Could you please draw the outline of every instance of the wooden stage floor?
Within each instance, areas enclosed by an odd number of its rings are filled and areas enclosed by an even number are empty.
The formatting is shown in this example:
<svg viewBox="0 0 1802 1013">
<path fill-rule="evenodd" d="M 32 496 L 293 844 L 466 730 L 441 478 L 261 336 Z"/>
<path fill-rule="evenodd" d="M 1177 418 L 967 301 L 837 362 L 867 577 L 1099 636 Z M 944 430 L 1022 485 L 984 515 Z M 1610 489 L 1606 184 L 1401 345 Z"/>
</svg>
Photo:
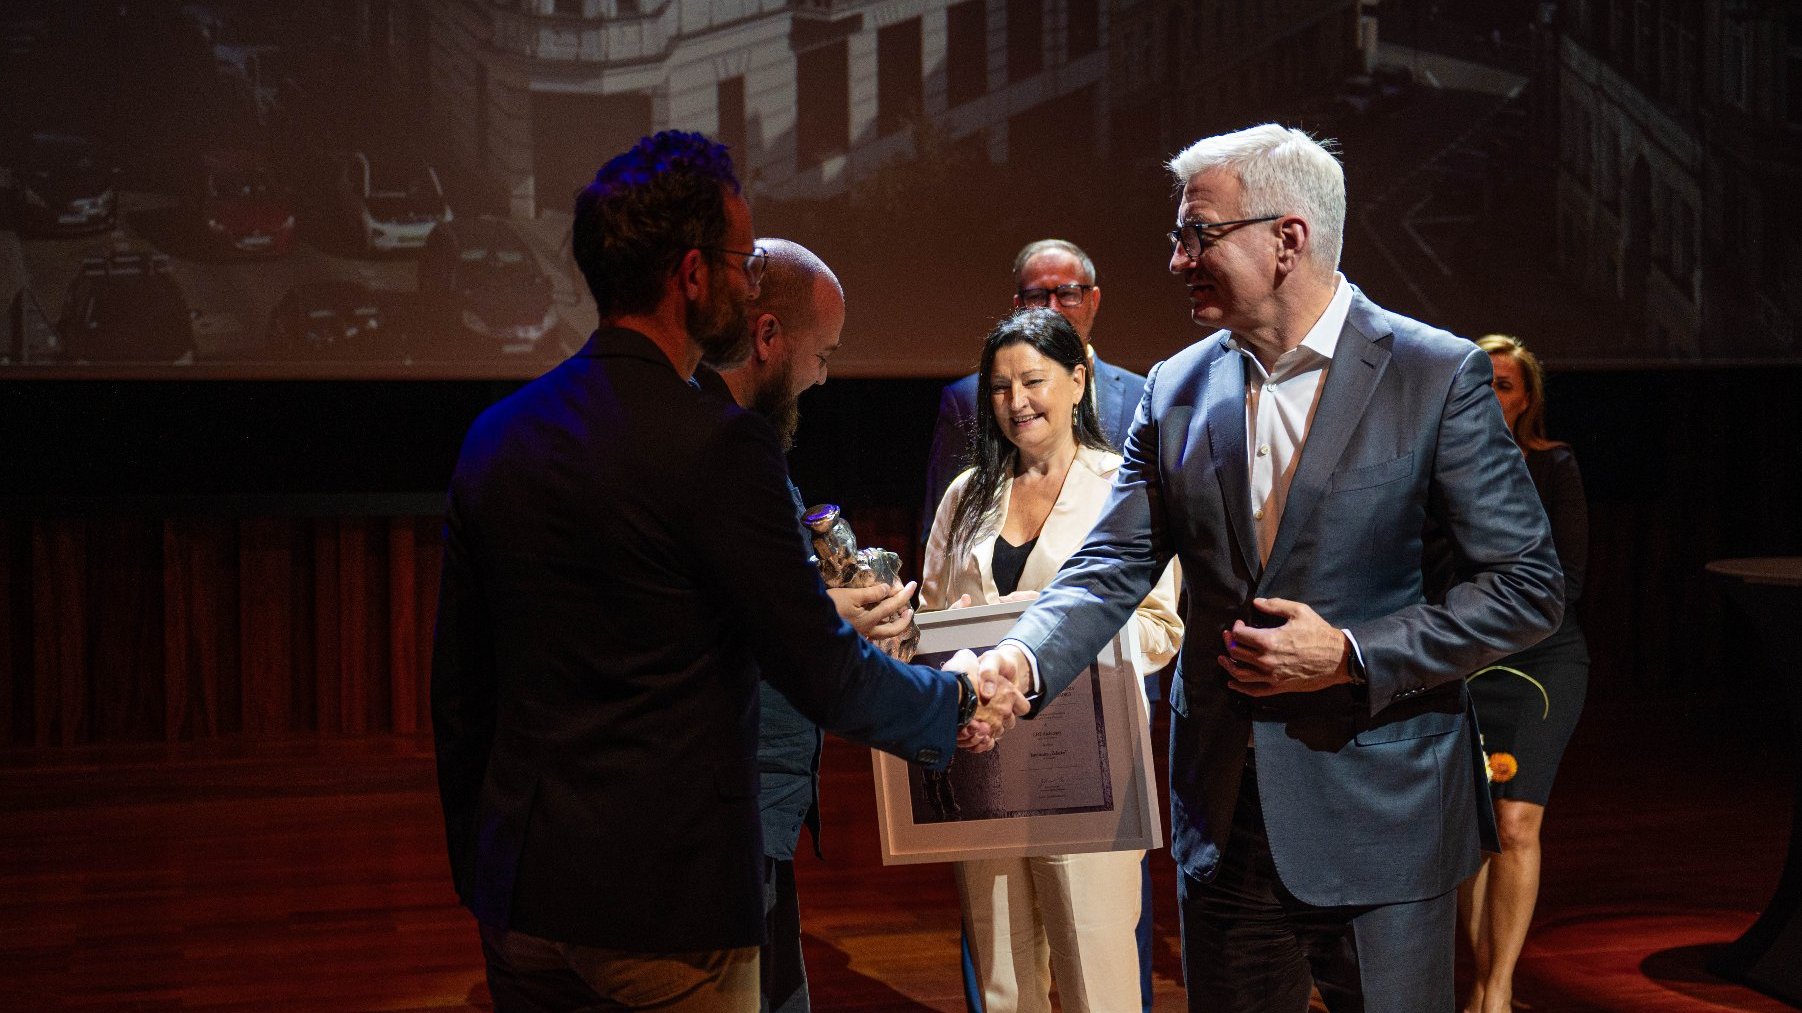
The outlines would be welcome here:
<svg viewBox="0 0 1802 1013">
<path fill-rule="evenodd" d="M 0 753 L 0 1009 L 427 1010 L 488 1009 L 475 931 L 448 887 L 428 740 L 312 739 L 285 743 L 120 747 Z M 1698 733 L 1675 707 L 1624 713 L 1593 705 L 1571 749 L 1547 822 L 1545 891 L 1518 982 L 1519 997 L 1538 1011 L 1786 1010 L 1790 1007 L 1707 975 L 1704 959 L 1749 924 L 1775 884 L 1793 792 L 1789 770 L 1730 735 Z M 959 1010 L 955 892 L 942 866 L 882 867 L 878 861 L 868 752 L 834 740 L 827 749 L 825 859 L 797 863 L 816 1009 L 885 1013 Z M 1171 861 L 1157 852 L 1157 1008 L 1183 1009 Z"/>
</svg>

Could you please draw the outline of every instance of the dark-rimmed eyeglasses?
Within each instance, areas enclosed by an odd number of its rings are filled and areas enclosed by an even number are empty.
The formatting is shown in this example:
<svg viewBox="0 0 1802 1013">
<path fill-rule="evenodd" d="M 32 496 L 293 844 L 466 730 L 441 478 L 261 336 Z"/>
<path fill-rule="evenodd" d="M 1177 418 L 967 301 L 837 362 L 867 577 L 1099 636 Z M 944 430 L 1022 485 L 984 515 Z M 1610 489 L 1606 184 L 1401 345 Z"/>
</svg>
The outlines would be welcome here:
<svg viewBox="0 0 1802 1013">
<path fill-rule="evenodd" d="M 1167 233 L 1173 252 L 1180 247 L 1189 259 L 1196 260 L 1208 246 L 1222 238 L 1225 230 L 1240 226 L 1274 221 L 1286 216 L 1283 215 L 1268 215 L 1244 219 L 1219 222 L 1186 222 Z"/>
<path fill-rule="evenodd" d="M 759 287 L 767 262 L 767 250 L 759 245 L 751 251 L 743 251 L 714 246 L 702 246 L 697 249 L 724 254 L 730 254 L 744 257 L 743 267 L 752 288 Z"/>
<path fill-rule="evenodd" d="M 1058 286 L 1054 288 L 1032 288 L 1019 290 L 1016 294 L 1017 301 L 1024 306 L 1049 307 L 1054 299 L 1057 305 L 1065 307 L 1074 307 L 1081 304 L 1090 290 L 1094 289 L 1096 285 L 1071 283 Z"/>
</svg>

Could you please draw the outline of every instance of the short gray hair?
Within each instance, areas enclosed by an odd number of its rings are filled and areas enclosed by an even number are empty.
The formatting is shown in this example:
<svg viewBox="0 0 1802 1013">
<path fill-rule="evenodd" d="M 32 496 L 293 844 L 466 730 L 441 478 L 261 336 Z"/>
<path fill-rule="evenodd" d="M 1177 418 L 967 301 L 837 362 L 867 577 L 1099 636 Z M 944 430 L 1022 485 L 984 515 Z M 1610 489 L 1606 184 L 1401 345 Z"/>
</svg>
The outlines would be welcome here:
<svg viewBox="0 0 1802 1013">
<path fill-rule="evenodd" d="M 792 330 L 809 328 L 814 323 L 814 279 L 824 277 L 842 297 L 843 289 L 837 277 L 821 258 L 802 245 L 785 239 L 769 238 L 756 241 L 766 252 L 767 262 L 759 287 L 759 294 L 749 307 L 753 313 L 771 313 L 781 320 L 784 327 Z"/>
<path fill-rule="evenodd" d="M 1049 238 L 1035 241 L 1026 245 L 1016 256 L 1013 267 L 1014 277 L 1018 280 L 1028 262 L 1044 253 L 1055 251 L 1066 253 L 1078 261 L 1087 277 L 1087 284 L 1096 284 L 1098 280 L 1094 263 L 1086 253 L 1072 242 L 1056 238 Z"/>
<path fill-rule="evenodd" d="M 1275 213 L 1300 216 L 1310 227 L 1309 255 L 1328 269 L 1336 269 L 1342 251 L 1346 203 L 1344 173 L 1331 140 L 1321 141 L 1304 131 L 1269 123 L 1199 140 L 1170 159 L 1167 166 L 1180 188 L 1198 174 L 1220 169 L 1232 171 L 1242 185 L 1242 213 L 1250 218 Z"/>
</svg>

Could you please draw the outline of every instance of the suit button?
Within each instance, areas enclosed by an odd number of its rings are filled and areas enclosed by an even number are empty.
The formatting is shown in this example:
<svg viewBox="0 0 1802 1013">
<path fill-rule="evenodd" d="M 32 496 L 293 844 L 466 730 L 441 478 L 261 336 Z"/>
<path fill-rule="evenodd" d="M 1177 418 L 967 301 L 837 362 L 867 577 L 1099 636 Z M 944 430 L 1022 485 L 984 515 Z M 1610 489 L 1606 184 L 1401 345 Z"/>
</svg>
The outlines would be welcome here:
<svg viewBox="0 0 1802 1013">
<path fill-rule="evenodd" d="M 930 747 L 920 749 L 915 757 L 915 761 L 922 765 L 930 766 L 936 764 L 941 758 L 941 751 L 936 748 Z"/>
</svg>

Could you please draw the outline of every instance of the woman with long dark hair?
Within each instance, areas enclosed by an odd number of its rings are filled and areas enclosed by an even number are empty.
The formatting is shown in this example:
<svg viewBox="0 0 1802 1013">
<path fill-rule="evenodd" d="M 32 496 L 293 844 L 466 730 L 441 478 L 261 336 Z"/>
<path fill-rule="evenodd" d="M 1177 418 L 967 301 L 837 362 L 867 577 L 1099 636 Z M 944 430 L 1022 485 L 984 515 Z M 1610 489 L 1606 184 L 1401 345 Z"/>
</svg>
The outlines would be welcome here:
<svg viewBox="0 0 1802 1013">
<path fill-rule="evenodd" d="M 1097 417 L 1085 348 L 1069 321 L 1053 310 L 1035 307 L 1008 317 L 987 336 L 980 363 L 972 468 L 953 481 L 937 510 L 927 547 L 921 590 L 923 610 L 1016 600 L 1046 585 L 1092 529 L 1123 459 L 1109 450 Z M 1065 1011 L 1132 1011 L 1141 1009 L 1136 929 L 1140 900 L 1140 851 L 958 862 L 956 873 L 968 935 L 988 1013 L 1049 1012 L 1052 974 Z M 1175 655 L 1183 632 L 1176 610 L 1176 575 L 1174 562 L 1134 615 L 1138 674 L 1151 673 Z"/>
<path fill-rule="evenodd" d="M 1549 518 L 1556 550 L 1565 576 L 1565 613 L 1561 627 L 1538 645 L 1473 674 L 1468 681 L 1489 762 L 1491 786 L 1502 849 L 1460 888 L 1460 920 L 1473 950 L 1477 975 L 1464 1009 L 1468 1013 L 1510 1013 L 1513 973 L 1524 943 L 1538 893 L 1541 865 L 1540 829 L 1556 770 L 1579 715 L 1586 695 L 1589 654 L 1572 606 L 1582 592 L 1588 545 L 1588 515 L 1580 474 L 1569 446 L 1548 439 L 1545 428 L 1545 383 L 1542 365 L 1517 337 L 1489 334 L 1476 343 L 1491 355 L 1495 393 Z"/>
</svg>

